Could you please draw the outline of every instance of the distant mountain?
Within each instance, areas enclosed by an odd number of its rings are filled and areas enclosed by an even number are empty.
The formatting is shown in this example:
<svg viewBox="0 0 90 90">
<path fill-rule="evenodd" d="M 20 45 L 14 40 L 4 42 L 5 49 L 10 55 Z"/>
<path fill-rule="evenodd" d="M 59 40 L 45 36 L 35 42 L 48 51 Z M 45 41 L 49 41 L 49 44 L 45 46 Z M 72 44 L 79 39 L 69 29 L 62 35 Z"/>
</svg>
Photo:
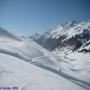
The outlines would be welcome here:
<svg viewBox="0 0 90 90">
<path fill-rule="evenodd" d="M 31 38 L 41 45 L 47 49 L 51 51 L 55 50 L 57 48 L 67 47 L 68 46 L 73 47 L 72 49 L 76 50 L 78 48 L 74 48 L 79 41 L 82 41 L 80 42 L 84 43 L 90 39 L 90 21 L 81 21 L 83 22 L 73 20 L 73 21 L 60 25 L 59 25 L 54 29 L 52 31 L 52 29 L 46 32 L 41 35 L 36 35 L 33 37 L 31 35 Z M 37 39 L 37 36 L 39 37 Z"/>
</svg>

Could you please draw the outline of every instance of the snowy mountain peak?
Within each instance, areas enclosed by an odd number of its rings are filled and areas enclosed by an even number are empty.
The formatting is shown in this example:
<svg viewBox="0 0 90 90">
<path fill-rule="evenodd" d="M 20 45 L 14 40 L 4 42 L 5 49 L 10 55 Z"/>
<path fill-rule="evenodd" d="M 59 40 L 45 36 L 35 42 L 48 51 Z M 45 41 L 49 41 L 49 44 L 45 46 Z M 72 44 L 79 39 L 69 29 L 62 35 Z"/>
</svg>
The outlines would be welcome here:
<svg viewBox="0 0 90 90">
<path fill-rule="evenodd" d="M 45 32 L 46 37 L 49 38 L 53 38 L 58 39 L 59 37 L 65 35 L 63 34 L 67 34 L 67 33 L 70 29 L 75 27 L 76 26 L 82 22 L 74 20 L 73 21 L 60 25 L 56 26 L 56 28 L 54 29 L 48 30 L 50 31 Z"/>
<path fill-rule="evenodd" d="M 64 29 L 65 29 L 76 26 L 76 25 L 80 23 L 80 21 L 79 21 L 74 20 L 70 22 L 66 22 L 66 23 L 62 25 Z"/>
<path fill-rule="evenodd" d="M 82 37 L 83 34 L 85 30 L 89 33 L 90 33 L 90 21 L 84 21 L 80 22 L 80 21 L 73 20 L 73 21 L 60 25 L 59 25 L 54 29 L 52 29 L 42 34 L 39 38 L 35 38 L 34 40 L 36 41 L 41 45 L 48 49 L 52 48 L 51 49 L 51 50 L 56 48 L 57 47 L 61 46 L 63 42 L 64 43 L 65 42 L 66 43 L 67 42 L 66 46 L 67 44 L 70 45 L 75 45 L 75 43 L 78 39 L 78 36 Z"/>
</svg>

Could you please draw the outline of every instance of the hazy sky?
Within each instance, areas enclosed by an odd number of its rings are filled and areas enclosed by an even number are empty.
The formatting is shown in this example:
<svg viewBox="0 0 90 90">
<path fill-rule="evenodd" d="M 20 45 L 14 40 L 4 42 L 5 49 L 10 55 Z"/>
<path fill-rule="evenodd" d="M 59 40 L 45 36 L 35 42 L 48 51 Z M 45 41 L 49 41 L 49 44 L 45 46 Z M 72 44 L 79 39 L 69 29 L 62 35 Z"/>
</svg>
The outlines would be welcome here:
<svg viewBox="0 0 90 90">
<path fill-rule="evenodd" d="M 32 34 L 36 32 L 42 33 L 42 32 L 46 31 L 51 28 L 58 25 L 59 24 L 64 24 L 62 23 L 70 21 L 74 19 L 75 20 L 90 20 L 90 0 L 0 0 L 0 27 L 3 27 L 11 31 L 12 32 L 24 34 Z"/>
</svg>

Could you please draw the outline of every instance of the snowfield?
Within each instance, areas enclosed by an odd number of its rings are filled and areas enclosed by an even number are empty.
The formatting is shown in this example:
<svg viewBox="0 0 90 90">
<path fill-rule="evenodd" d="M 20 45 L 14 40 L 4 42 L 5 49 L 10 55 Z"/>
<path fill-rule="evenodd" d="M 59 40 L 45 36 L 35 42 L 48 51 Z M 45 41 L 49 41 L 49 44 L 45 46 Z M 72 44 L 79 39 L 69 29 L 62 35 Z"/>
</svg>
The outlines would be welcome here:
<svg viewBox="0 0 90 90">
<path fill-rule="evenodd" d="M 80 66 L 76 67 L 74 66 L 74 68 L 68 67 L 70 65 L 69 63 L 68 66 L 64 66 L 66 61 L 63 60 L 63 58 L 54 57 L 56 56 L 45 49 L 43 48 L 31 39 L 27 38 L 14 36 L 14 35 L 5 30 L 1 28 L 0 29 L 0 87 L 18 87 L 19 90 L 90 90 L 90 88 L 89 73 L 87 79 L 82 77 L 82 71 L 79 76 L 76 72 L 77 75 L 74 74 L 76 73 L 71 72 L 71 69 L 79 70 L 84 69 L 83 72 L 87 70 L 90 70 L 90 68 L 86 66 L 85 68 L 78 60 L 77 63 L 78 63 L 79 62 Z M 72 65 L 75 65 L 76 63 L 75 61 Z M 85 62 L 85 65 L 89 64 L 87 63 Z M 58 60 L 61 59 L 60 62 Z M 62 60 L 64 63 L 61 62 Z M 58 70 L 62 69 L 61 70 L 61 71 Z M 88 61 L 89 63 L 89 58 Z M 79 77 L 76 76 L 78 75 Z M 84 60 L 83 61 L 84 63 Z M 85 74 L 86 76 L 86 73 Z"/>
<path fill-rule="evenodd" d="M 0 86 L 4 87 L 8 86 L 11 87 L 16 86 L 20 89 L 18 90 L 71 90 L 69 89 L 76 90 L 86 90 L 84 89 L 68 80 L 67 80 L 60 76 L 53 73 L 40 68 L 29 63 L 24 61 L 11 56 L 6 55 L 2 54 L 0 54 Z"/>
<path fill-rule="evenodd" d="M 61 50 L 61 51 L 62 52 L 58 51 L 58 48 L 57 50 L 52 52 L 52 53 L 56 54 L 59 59 L 58 60 L 59 65 L 60 64 L 62 72 L 65 73 L 66 73 L 71 76 L 80 80 L 83 82 L 83 80 L 85 84 L 86 83 L 89 87 L 90 85 L 89 86 L 90 82 L 90 53 L 84 52 L 80 52 L 76 51 L 74 52 L 69 49 L 69 48 L 65 48 Z M 80 51 L 82 49 L 86 48 L 85 47 L 80 47 L 82 48 L 78 50 Z"/>
</svg>

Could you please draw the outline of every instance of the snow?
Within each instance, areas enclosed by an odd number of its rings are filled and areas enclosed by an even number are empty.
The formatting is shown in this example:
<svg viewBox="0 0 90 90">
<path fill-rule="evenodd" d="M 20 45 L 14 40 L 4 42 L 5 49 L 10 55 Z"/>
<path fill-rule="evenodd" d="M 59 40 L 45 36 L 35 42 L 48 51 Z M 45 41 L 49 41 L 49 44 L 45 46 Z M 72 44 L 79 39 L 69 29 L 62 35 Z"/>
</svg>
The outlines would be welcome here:
<svg viewBox="0 0 90 90">
<path fill-rule="evenodd" d="M 0 35 L 0 87 L 18 87 L 19 89 L 20 90 L 71 90 L 83 90 L 90 89 L 90 87 L 85 84 L 81 81 L 80 80 L 73 77 L 72 77 L 66 73 L 66 74 L 62 72 L 58 71 L 61 67 L 58 62 L 56 57 L 48 51 L 40 46 L 31 39 L 27 38 L 23 38 L 15 36 L 14 36 L 11 34 L 3 33 L 1 37 Z M 16 39 L 17 38 L 19 39 Z"/>
<path fill-rule="evenodd" d="M 4 87 L 9 86 L 9 87 L 13 87 L 15 86 L 19 88 L 19 90 L 24 90 L 22 89 L 27 90 L 60 90 L 58 89 L 67 90 L 71 90 L 69 89 L 78 90 L 86 90 L 82 88 L 81 87 L 76 85 L 70 81 L 67 80 L 60 76 L 53 73 L 40 68 L 33 65 L 29 63 L 22 60 L 18 59 L 14 57 L 3 54 L 0 54 L 0 86 Z"/>
<path fill-rule="evenodd" d="M 70 39 L 68 38 L 76 37 L 74 36 L 82 33 L 84 29 L 86 29 L 90 30 L 90 21 L 85 21 L 79 22 L 74 20 L 74 21 L 63 24 L 65 25 L 60 25 L 56 26 L 56 28 L 50 30 L 41 35 L 42 37 L 43 35 L 45 39 L 51 38 L 54 39 L 59 39 L 59 37 L 65 35 L 63 36 L 67 36 L 66 37 L 64 41 Z M 37 40 L 39 38 L 36 39 L 36 35 L 35 37 L 33 37 Z M 40 34 L 39 37 L 40 39 Z"/>
<path fill-rule="evenodd" d="M 79 77 L 83 79 L 85 80 L 83 81 L 88 81 L 86 82 L 90 83 L 90 62 L 89 64 L 90 60 L 90 56 L 89 58 L 90 54 L 89 53 L 85 54 L 86 53 L 81 53 L 75 52 L 77 53 L 73 53 L 68 56 L 68 58 L 73 57 L 71 58 L 75 60 L 72 62 L 71 63 L 73 67 L 72 70 L 74 70 L 78 73 L 77 74 L 81 75 Z"/>
<path fill-rule="evenodd" d="M 88 41 L 84 44 L 84 45 L 80 47 L 81 48 L 77 50 L 80 51 L 84 49 L 90 50 L 90 40 Z"/>
<path fill-rule="evenodd" d="M 59 52 L 61 51 L 55 51 L 57 52 L 53 51 L 53 53 L 55 53 L 59 58 L 58 63 L 60 64 L 62 72 L 67 73 L 67 74 L 76 78 L 89 84 L 90 84 L 90 53 L 80 52 L 74 51 L 76 52 L 68 51 L 71 49 L 64 49 L 67 51 L 63 51 Z"/>
<path fill-rule="evenodd" d="M 58 68 L 57 69 L 59 68 L 59 64 L 58 66 L 55 61 L 49 58 L 50 54 L 50 52 L 49 52 L 40 46 L 31 39 L 27 38 L 21 38 L 22 41 L 18 42 L 20 41 L 14 41 L 8 40 L 7 43 L 4 39 L 4 41 L 0 43 L 0 52 L 3 53 L 10 54 L 11 55 L 19 58 L 29 62 L 29 61 L 33 61 L 33 62 L 37 61 L 46 65 L 48 65 L 54 68 Z M 34 59 L 37 58 L 37 60 Z M 51 64 L 52 63 L 54 64 Z"/>
<path fill-rule="evenodd" d="M 68 34 L 66 35 L 68 35 L 66 39 L 66 40 L 72 37 L 75 37 L 75 35 L 78 35 L 82 33 L 84 29 L 86 29 L 90 30 L 90 22 L 89 21 L 85 22 L 86 21 L 79 23 L 79 24 L 72 28 L 67 32 Z"/>
</svg>

